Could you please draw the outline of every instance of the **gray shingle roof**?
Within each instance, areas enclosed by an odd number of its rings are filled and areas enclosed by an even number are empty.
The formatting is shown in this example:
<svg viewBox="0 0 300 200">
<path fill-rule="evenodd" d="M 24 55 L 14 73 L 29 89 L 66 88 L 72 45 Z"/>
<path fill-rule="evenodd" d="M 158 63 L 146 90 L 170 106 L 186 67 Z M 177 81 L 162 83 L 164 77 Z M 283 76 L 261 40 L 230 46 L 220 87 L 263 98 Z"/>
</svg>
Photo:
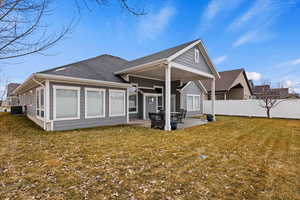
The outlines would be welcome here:
<svg viewBox="0 0 300 200">
<path fill-rule="evenodd" d="M 199 39 L 197 39 L 174 47 L 163 50 L 153 54 L 136 59 L 128 62 L 124 65 L 124 69 L 140 65 L 151 62 L 156 61 L 158 60 L 167 58 L 181 50 L 187 47 L 198 40 Z"/>
<path fill-rule="evenodd" d="M 167 58 L 188 46 L 198 40 L 193 40 L 193 41 L 182 44 L 153 54 L 130 61 L 128 61 L 122 58 L 106 54 L 93 58 L 74 63 L 51 69 L 39 72 L 38 73 L 67 76 L 71 77 L 91 79 L 107 81 L 114 82 L 119 82 L 124 83 L 125 81 L 120 77 L 114 74 L 115 72 L 132 67 L 162 59 Z"/>
<path fill-rule="evenodd" d="M 100 80 L 107 81 L 124 83 L 124 80 L 118 76 L 114 75 L 114 72 L 123 69 L 124 64 L 128 61 L 119 57 L 104 54 L 100 56 L 82 61 L 75 63 L 70 64 L 55 68 L 39 72 L 40 73 L 50 74 L 55 75 L 60 75 L 72 77 L 81 78 Z"/>
</svg>

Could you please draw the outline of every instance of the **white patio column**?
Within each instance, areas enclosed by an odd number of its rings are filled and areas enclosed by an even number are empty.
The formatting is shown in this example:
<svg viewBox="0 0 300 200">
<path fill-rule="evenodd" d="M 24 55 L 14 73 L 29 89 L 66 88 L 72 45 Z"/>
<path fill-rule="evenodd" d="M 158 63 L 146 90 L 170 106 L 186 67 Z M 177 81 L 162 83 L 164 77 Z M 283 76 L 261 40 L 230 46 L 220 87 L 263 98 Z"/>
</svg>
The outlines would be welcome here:
<svg viewBox="0 0 300 200">
<path fill-rule="evenodd" d="M 215 78 L 213 78 L 211 82 L 211 113 L 213 116 L 214 121 L 215 119 Z"/>
<path fill-rule="evenodd" d="M 165 69 L 165 130 L 170 131 L 171 129 L 171 123 L 170 125 L 171 119 L 171 66 L 172 65 L 168 64 Z"/>
<path fill-rule="evenodd" d="M 50 85 L 49 80 L 46 80 L 45 83 L 44 87 L 43 85 L 44 97 L 44 128 L 46 131 L 50 131 L 51 128 L 48 125 L 50 121 Z"/>
</svg>

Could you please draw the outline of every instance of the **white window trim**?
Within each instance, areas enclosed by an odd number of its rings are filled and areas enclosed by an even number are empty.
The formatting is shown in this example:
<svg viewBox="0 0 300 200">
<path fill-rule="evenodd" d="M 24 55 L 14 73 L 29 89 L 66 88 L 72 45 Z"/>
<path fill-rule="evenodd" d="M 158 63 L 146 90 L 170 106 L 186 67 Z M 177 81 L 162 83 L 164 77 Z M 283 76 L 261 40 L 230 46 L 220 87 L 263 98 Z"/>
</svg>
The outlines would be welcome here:
<svg viewBox="0 0 300 200">
<path fill-rule="evenodd" d="M 106 91 L 105 89 L 95 88 L 85 88 L 85 117 L 86 119 L 97 118 L 104 118 L 105 116 L 106 109 L 105 111 L 106 103 L 105 105 L 106 100 L 105 102 L 106 96 Z M 92 91 L 99 92 L 99 93 L 103 92 L 104 96 L 103 97 L 103 115 L 88 116 L 87 113 L 88 106 L 87 101 L 87 93 L 88 91 Z"/>
<path fill-rule="evenodd" d="M 126 92 L 123 90 L 109 89 L 109 117 L 113 117 L 126 116 Z M 124 99 L 124 106 L 123 113 L 121 114 L 112 114 L 111 111 L 112 110 L 111 107 L 112 106 L 111 99 L 111 93 L 113 92 L 118 92 L 123 93 Z"/>
<path fill-rule="evenodd" d="M 128 113 L 131 114 L 137 114 L 138 112 L 138 87 L 139 89 L 138 84 L 134 83 L 132 84 L 135 88 L 136 86 L 136 111 L 130 112 Z M 128 109 L 129 110 L 130 110 L 129 106 Z M 129 96 L 131 95 L 129 94 L 128 94 Z"/>
<path fill-rule="evenodd" d="M 201 111 L 201 96 L 199 95 L 191 94 L 187 94 L 186 101 L 186 107 L 187 111 Z M 188 97 L 192 97 L 193 99 L 193 103 L 192 107 L 194 107 L 190 110 L 187 108 L 189 107 L 188 104 Z M 199 97 L 199 109 L 196 109 L 195 102 L 195 97 Z"/>
<path fill-rule="evenodd" d="M 53 87 L 53 120 L 55 121 L 72 120 L 80 119 L 80 87 L 65 86 L 55 85 Z M 61 118 L 57 118 L 56 115 L 56 90 L 59 89 L 64 89 L 75 90 L 77 91 L 78 107 L 78 112 L 76 117 Z"/>
<path fill-rule="evenodd" d="M 195 50 L 193 51 L 195 51 L 194 55 L 194 59 L 195 63 L 199 63 L 200 57 L 200 52 L 196 47 Z"/>
<path fill-rule="evenodd" d="M 154 85 L 153 87 L 155 91 L 155 88 L 158 88 L 162 89 L 162 94 L 160 95 L 157 96 L 163 96 L 162 97 L 162 104 L 161 108 L 163 111 L 164 107 L 164 88 L 165 87 L 161 86 Z M 159 111 L 159 110 L 158 107 L 159 109 L 158 102 L 158 97 L 157 98 L 157 103 L 156 110 Z"/>
<path fill-rule="evenodd" d="M 35 90 L 36 95 L 35 98 L 36 104 L 35 108 L 36 106 L 35 114 L 36 118 L 38 118 L 40 120 L 44 121 L 45 116 L 45 89 L 43 87 L 40 87 L 36 88 L 36 92 Z M 39 104 L 41 104 L 41 92 L 42 88 L 44 92 L 43 98 L 44 97 L 43 103 L 44 102 L 43 108 L 42 110 L 41 105 L 39 105 L 40 107 L 38 110 L 38 102 L 36 101 L 37 99 L 37 92 L 39 92 Z M 43 111 L 44 113 L 44 117 L 41 117 L 41 111 Z M 39 110 L 39 115 L 37 115 L 37 111 Z"/>
</svg>

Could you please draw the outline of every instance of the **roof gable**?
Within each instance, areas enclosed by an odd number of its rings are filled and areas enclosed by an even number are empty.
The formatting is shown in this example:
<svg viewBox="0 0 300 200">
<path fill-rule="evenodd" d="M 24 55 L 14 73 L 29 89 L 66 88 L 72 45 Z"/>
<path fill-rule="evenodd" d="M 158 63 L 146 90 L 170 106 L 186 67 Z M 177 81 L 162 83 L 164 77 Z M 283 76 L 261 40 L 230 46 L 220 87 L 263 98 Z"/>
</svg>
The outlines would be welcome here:
<svg viewBox="0 0 300 200">
<path fill-rule="evenodd" d="M 198 47 L 200 55 L 201 55 L 206 64 L 210 70 L 210 74 L 214 74 L 215 77 L 219 78 L 219 74 L 216 69 L 208 55 L 205 47 L 201 40 L 197 39 L 187 43 L 171 48 L 152 54 L 151 55 L 136 59 L 137 60 L 130 61 L 123 66 L 125 68 L 122 70 L 116 71 L 115 74 L 125 74 L 140 68 L 146 67 L 149 65 L 158 64 L 166 62 L 170 62 L 196 46 Z"/>
<path fill-rule="evenodd" d="M 123 66 L 125 68 L 129 68 L 148 63 L 164 59 L 166 59 L 183 49 L 187 47 L 197 41 L 198 40 L 193 40 L 193 41 L 182 44 L 177 46 L 160 51 L 156 53 L 145 56 L 128 62 Z"/>
<path fill-rule="evenodd" d="M 198 87 L 201 91 L 201 92 L 206 93 L 207 93 L 206 89 L 203 85 L 201 81 L 189 81 L 185 83 L 178 87 L 178 89 L 183 91 L 187 88 L 188 88 L 191 83 L 192 83 Z"/>
<path fill-rule="evenodd" d="M 200 49 L 196 46 L 194 46 L 175 58 L 173 61 L 173 62 L 181 64 L 186 66 L 189 67 L 200 70 L 209 74 L 213 74 L 212 70 L 210 68 L 205 60 L 204 56 L 200 53 Z M 195 63 L 195 51 L 198 50 L 199 52 L 199 63 Z"/>
<path fill-rule="evenodd" d="M 234 70 L 219 72 L 220 76 L 220 78 L 218 79 L 216 79 L 215 90 L 218 91 L 226 91 L 230 89 L 233 85 L 234 82 L 238 77 L 244 70 L 242 69 L 236 69 L 238 70 Z M 208 90 L 206 91 L 211 91 L 211 85 L 210 80 L 201 80 L 201 81 L 206 89 Z"/>
</svg>

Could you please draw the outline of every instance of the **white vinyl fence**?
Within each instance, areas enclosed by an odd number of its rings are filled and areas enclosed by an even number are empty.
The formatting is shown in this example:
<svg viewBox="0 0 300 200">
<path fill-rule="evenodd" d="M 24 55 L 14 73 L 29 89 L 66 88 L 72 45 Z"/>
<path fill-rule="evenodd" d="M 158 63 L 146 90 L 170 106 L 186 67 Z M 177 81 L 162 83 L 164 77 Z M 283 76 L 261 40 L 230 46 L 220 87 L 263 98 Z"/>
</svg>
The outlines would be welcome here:
<svg viewBox="0 0 300 200">
<path fill-rule="evenodd" d="M 223 115 L 242 116 L 265 117 L 267 116 L 265 108 L 261 108 L 262 100 L 251 100 L 215 100 L 215 111 L 217 115 Z M 275 107 L 271 109 L 270 114 L 272 118 L 285 118 L 300 119 L 300 100 L 283 100 Z M 204 113 L 206 114 L 211 113 L 211 101 L 205 99 L 204 104 Z"/>
</svg>

